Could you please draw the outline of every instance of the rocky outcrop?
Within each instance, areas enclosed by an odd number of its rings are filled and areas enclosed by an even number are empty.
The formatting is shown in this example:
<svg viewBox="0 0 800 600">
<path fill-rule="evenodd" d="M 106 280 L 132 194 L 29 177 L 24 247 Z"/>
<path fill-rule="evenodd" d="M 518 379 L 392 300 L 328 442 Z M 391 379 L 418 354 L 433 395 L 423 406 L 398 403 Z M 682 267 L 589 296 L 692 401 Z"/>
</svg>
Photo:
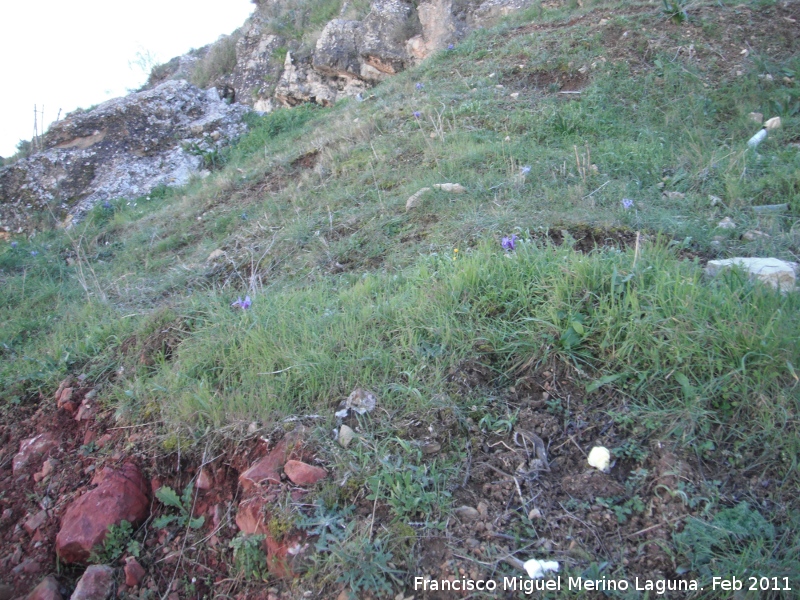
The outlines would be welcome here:
<svg viewBox="0 0 800 600">
<path fill-rule="evenodd" d="M 800 269 L 799 263 L 783 261 L 776 258 L 737 257 L 728 259 L 709 261 L 705 268 L 705 274 L 709 277 L 714 277 L 726 270 L 733 268 L 738 268 L 745 272 L 751 280 L 760 281 L 778 290 L 785 292 L 796 290 L 797 273 Z"/>
<path fill-rule="evenodd" d="M 23 470 L 33 463 L 39 466 L 41 460 L 49 454 L 52 450 L 58 446 L 58 441 L 54 433 L 49 432 L 45 432 L 22 442 L 18 453 L 13 457 L 12 464 L 13 473 L 16 474 Z"/>
<path fill-rule="evenodd" d="M 89 111 L 74 113 L 51 127 L 45 138 L 45 150 L 0 170 L 0 231 L 21 231 L 31 228 L 38 215 L 46 220 L 51 214 L 64 223 L 83 214 L 97 203 L 118 198 L 132 199 L 148 193 L 158 185 L 184 185 L 203 165 L 202 153 L 213 152 L 245 131 L 241 118 L 247 109 L 240 105 L 231 105 L 221 100 L 215 89 L 203 91 L 183 81 L 168 81 L 153 89 L 108 101 Z"/>
</svg>

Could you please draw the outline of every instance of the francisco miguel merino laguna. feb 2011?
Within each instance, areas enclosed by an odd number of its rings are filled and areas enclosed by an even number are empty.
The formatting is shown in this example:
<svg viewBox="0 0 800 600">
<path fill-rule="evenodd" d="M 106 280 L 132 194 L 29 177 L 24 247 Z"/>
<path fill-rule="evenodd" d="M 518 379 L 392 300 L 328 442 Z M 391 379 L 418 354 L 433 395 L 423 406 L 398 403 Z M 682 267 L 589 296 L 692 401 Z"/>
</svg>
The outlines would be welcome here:
<svg viewBox="0 0 800 600">
<path fill-rule="evenodd" d="M 533 579 L 521 577 L 504 577 L 500 580 L 488 579 L 470 579 L 438 580 L 421 577 L 414 577 L 414 591 L 520 591 L 528 594 L 538 591 L 625 591 L 629 590 L 644 591 L 651 591 L 658 595 L 673 591 L 696 591 L 700 589 L 698 582 L 694 580 L 645 579 L 637 577 L 632 581 L 624 579 L 585 579 L 581 577 L 564 577 L 559 576 L 549 579 Z"/>
</svg>

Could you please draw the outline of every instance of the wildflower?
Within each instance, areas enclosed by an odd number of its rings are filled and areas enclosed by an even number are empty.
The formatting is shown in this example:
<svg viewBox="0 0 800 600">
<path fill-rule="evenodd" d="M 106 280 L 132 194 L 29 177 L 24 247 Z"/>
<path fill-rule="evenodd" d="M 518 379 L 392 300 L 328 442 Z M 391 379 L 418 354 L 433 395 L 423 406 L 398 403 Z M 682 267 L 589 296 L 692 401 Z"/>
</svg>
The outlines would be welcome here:
<svg viewBox="0 0 800 600">
<path fill-rule="evenodd" d="M 525 165 L 521 167 L 520 168 L 520 175 L 522 176 L 526 176 L 531 170 L 531 166 L 529 165 Z"/>
<path fill-rule="evenodd" d="M 415 119 L 420 119 L 422 115 L 421 112 L 417 111 L 415 111 L 414 110 L 413 115 Z"/>
<path fill-rule="evenodd" d="M 252 303 L 250 298 L 248 294 L 243 301 L 240 296 L 235 302 L 231 304 L 231 307 L 236 308 L 240 308 L 244 310 L 248 309 Z"/>
<path fill-rule="evenodd" d="M 454 48 L 454 44 L 450 43 L 447 48 L 449 50 L 453 50 Z"/>
<path fill-rule="evenodd" d="M 34 257 L 38 255 L 38 251 L 34 251 L 36 250 L 30 252 L 31 256 L 35 256 Z"/>
<path fill-rule="evenodd" d="M 511 251 L 515 250 L 515 244 L 518 238 L 518 237 L 515 233 L 510 237 L 503 237 L 501 243 L 503 249 L 507 251 Z"/>
<path fill-rule="evenodd" d="M 458 252 L 459 252 L 458 248 L 454 248 L 454 251 L 453 260 L 457 260 L 458 256 Z"/>
<path fill-rule="evenodd" d="M 628 210 L 633 207 L 634 203 L 633 200 L 627 198 L 623 198 L 621 202 L 622 205 L 625 210 Z"/>
<path fill-rule="evenodd" d="M 10 245 L 12 249 L 16 249 L 18 245 L 19 244 L 15 241 L 12 241 Z"/>
<path fill-rule="evenodd" d="M 107 200 L 105 200 L 102 206 L 103 206 L 104 209 L 111 209 L 112 207 L 111 203 Z"/>
<path fill-rule="evenodd" d="M 417 90 L 421 90 L 424 89 L 424 84 L 420 82 L 417 82 L 415 86 Z"/>
</svg>

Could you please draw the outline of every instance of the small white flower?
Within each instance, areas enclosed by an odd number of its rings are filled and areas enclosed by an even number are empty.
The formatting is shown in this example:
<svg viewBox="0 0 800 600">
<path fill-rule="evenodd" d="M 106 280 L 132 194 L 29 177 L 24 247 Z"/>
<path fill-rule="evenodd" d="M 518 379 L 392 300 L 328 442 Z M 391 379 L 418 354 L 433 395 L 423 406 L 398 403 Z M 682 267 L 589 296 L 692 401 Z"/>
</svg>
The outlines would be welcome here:
<svg viewBox="0 0 800 600">
<path fill-rule="evenodd" d="M 589 465 L 601 471 L 606 472 L 610 471 L 610 463 L 611 457 L 610 452 L 607 448 L 600 446 L 596 446 L 589 452 L 588 461 Z"/>
<path fill-rule="evenodd" d="M 559 562 L 534 559 L 530 559 L 524 563 L 523 567 L 531 578 L 538 579 L 544 577 L 547 572 L 559 572 Z"/>
</svg>

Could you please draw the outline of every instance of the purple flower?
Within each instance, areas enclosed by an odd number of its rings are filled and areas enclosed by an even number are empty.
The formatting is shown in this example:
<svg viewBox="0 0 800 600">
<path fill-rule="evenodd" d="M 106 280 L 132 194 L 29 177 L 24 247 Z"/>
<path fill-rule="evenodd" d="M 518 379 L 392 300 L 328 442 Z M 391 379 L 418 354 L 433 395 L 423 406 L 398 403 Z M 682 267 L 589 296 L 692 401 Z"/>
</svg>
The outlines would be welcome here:
<svg viewBox="0 0 800 600">
<path fill-rule="evenodd" d="M 501 242 L 502 248 L 506 251 L 511 251 L 515 250 L 515 244 L 518 238 L 518 237 L 515 233 L 510 237 L 503 237 Z"/>
<path fill-rule="evenodd" d="M 252 303 L 250 298 L 248 294 L 243 301 L 240 296 L 235 302 L 231 304 L 231 307 L 236 308 L 240 308 L 244 310 L 248 309 Z"/>
<path fill-rule="evenodd" d="M 634 203 L 633 200 L 627 198 L 623 198 L 621 202 L 622 205 L 625 210 L 628 210 L 633 207 Z"/>
<path fill-rule="evenodd" d="M 530 165 L 527 165 L 520 167 L 520 175 L 524 176 L 528 174 L 531 170 L 531 166 Z"/>
<path fill-rule="evenodd" d="M 19 245 L 18 244 L 16 241 L 12 241 L 10 245 L 12 249 L 17 249 L 15 248 Z"/>
<path fill-rule="evenodd" d="M 414 118 L 417 119 L 421 118 L 422 115 L 421 112 L 417 111 L 414 111 L 413 114 Z"/>
<path fill-rule="evenodd" d="M 415 86 L 417 90 L 421 90 L 424 88 L 424 84 L 420 82 L 417 82 Z"/>
<path fill-rule="evenodd" d="M 451 43 L 450 45 L 449 43 L 447 49 L 449 50 L 453 50 L 454 48 L 454 44 Z"/>
<path fill-rule="evenodd" d="M 34 251 L 36 250 L 30 252 L 31 256 L 36 256 L 38 255 L 38 251 Z"/>
<path fill-rule="evenodd" d="M 111 209 L 112 207 L 111 203 L 107 200 L 105 201 L 104 201 L 103 205 L 102 205 L 104 209 Z"/>
</svg>

